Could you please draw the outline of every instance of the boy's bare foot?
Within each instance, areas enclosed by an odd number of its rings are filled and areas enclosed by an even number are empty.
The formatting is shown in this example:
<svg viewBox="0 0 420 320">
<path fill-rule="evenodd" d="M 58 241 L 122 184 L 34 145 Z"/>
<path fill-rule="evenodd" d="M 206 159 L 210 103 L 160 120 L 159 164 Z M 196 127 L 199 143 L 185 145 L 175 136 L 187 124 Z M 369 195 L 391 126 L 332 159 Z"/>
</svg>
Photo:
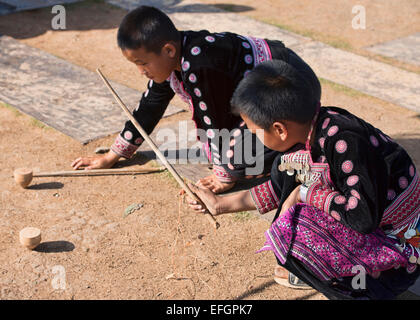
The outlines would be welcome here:
<svg viewBox="0 0 420 320">
<path fill-rule="evenodd" d="M 199 180 L 196 184 L 197 186 L 206 188 L 210 189 L 213 193 L 221 193 L 229 190 L 233 188 L 235 184 L 235 182 L 229 183 L 224 183 L 219 180 L 215 175 L 211 175 L 211 176 L 206 177 Z"/>
</svg>

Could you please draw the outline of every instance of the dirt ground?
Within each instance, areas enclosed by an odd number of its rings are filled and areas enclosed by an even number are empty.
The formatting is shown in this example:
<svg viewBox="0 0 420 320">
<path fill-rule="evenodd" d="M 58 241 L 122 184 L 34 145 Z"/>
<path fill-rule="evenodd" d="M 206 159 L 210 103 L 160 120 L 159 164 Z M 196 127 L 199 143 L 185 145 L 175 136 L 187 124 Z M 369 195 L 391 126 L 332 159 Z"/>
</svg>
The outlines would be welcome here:
<svg viewBox="0 0 420 320">
<path fill-rule="evenodd" d="M 269 227 L 266 221 L 252 216 L 232 214 L 218 217 L 221 227 L 215 232 L 204 217 L 195 215 L 184 207 L 179 210 L 178 185 L 164 173 L 142 175 L 83 177 L 35 178 L 30 189 L 23 189 L 15 183 L 11 175 L 14 169 L 20 167 L 30 167 L 37 171 L 68 169 L 70 163 L 76 155 L 91 154 L 96 147 L 111 144 L 114 136 L 98 140 L 86 146 L 50 128 L 41 127 L 27 116 L 19 114 L 9 108 L 1 107 L 0 150 L 1 174 L 0 178 L 1 198 L 0 223 L 0 299 L 7 299 L 257 299 L 322 299 L 321 295 L 313 291 L 300 291 L 286 290 L 274 283 L 272 276 L 274 256 L 268 253 L 254 254 L 264 243 L 263 232 Z M 18 245 L 19 231 L 28 225 L 41 228 L 43 236 L 42 243 L 36 251 L 30 251 Z M 53 287 L 58 275 L 52 272 L 60 265 L 65 269 L 66 289 L 62 290 Z M 124 210 L 133 203 L 142 203 L 143 207 L 124 218 Z M 138 156 L 128 164 L 135 166 L 144 163 L 142 156 Z"/>
<path fill-rule="evenodd" d="M 16 185 L 11 176 L 14 169 L 20 167 L 30 167 L 38 171 L 69 170 L 71 161 L 82 155 L 92 155 L 97 147 L 112 145 L 115 135 L 95 141 L 84 146 L 54 129 L 43 126 L 29 117 L 3 105 L 0 108 L 0 188 L 1 192 L 0 229 L 0 299 L 288 299 L 326 299 L 314 290 L 302 291 L 283 288 L 274 282 L 272 276 L 275 259 L 271 253 L 254 254 L 264 243 L 264 231 L 270 226 L 266 220 L 245 214 L 230 214 L 217 217 L 222 227 L 216 231 L 211 229 L 207 220 L 190 212 L 186 208 L 179 210 L 178 185 L 165 173 L 142 175 L 87 177 L 35 178 L 30 188 L 25 190 Z M 0 18 L 0 33 L 8 35 L 93 71 L 100 64 L 109 78 L 142 91 L 147 81 L 122 56 L 115 42 L 116 28 L 125 11 L 94 1 L 80 4 L 69 6 L 67 31 L 49 31 L 51 15 L 47 9 L 19 13 Z M 335 105 L 343 107 L 366 119 L 402 144 L 419 167 L 420 163 L 420 116 L 413 112 L 323 80 L 323 105 Z M 18 244 L 19 231 L 28 225 L 42 228 L 43 243 L 36 251 L 29 251 Z M 64 290 L 54 287 L 58 275 L 54 273 L 56 266 L 63 266 L 66 286 Z M 185 112 L 163 120 L 161 124 L 190 118 L 192 114 Z M 142 203 L 143 207 L 124 218 L 124 210 L 133 203 Z M 134 159 L 119 165 L 143 165 L 147 160 L 138 154 Z M 173 103 L 188 109 L 178 99 Z"/>
<path fill-rule="evenodd" d="M 261 0 L 257 2 L 250 0 L 238 0 L 228 3 L 224 0 L 200 0 L 200 2 L 214 5 L 222 9 L 238 13 L 265 22 L 276 25 L 280 27 L 339 48 L 350 51 L 415 72 L 420 72 L 420 67 L 366 51 L 366 47 L 413 34 L 420 31 L 420 2 L 416 0 L 401 1 L 397 0 L 342 0 L 338 2 L 334 0 L 320 0 L 316 1 L 310 0 Z M 366 29 L 353 29 L 352 21 L 360 11 L 351 12 L 356 5 L 365 7 Z"/>
<path fill-rule="evenodd" d="M 395 0 L 342 0 L 338 3 L 333 0 L 320 0 L 315 2 L 310 0 L 260 0 L 257 5 L 253 0 L 237 0 L 230 4 L 223 0 L 200 0 L 201 2 L 215 5 L 223 9 L 246 15 L 258 19 L 264 18 L 268 21 L 293 28 L 300 31 L 329 38 L 340 40 L 349 44 L 354 47 L 359 48 L 407 36 L 420 30 L 420 3 L 415 0 L 407 0 L 403 2 Z M 352 29 L 352 19 L 357 15 L 351 11 L 355 5 L 364 6 L 366 14 L 366 29 Z"/>
</svg>

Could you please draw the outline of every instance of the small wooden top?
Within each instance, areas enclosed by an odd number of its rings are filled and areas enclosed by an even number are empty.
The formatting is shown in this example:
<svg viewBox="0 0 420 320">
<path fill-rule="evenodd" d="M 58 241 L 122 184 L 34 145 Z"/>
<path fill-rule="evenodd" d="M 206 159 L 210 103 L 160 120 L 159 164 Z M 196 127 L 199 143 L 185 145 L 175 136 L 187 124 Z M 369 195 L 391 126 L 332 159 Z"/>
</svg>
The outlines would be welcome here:
<svg viewBox="0 0 420 320">
<path fill-rule="evenodd" d="M 33 227 L 26 227 L 20 231 L 20 237 L 22 238 L 29 239 L 33 239 L 39 237 L 41 233 L 40 229 Z"/>
<path fill-rule="evenodd" d="M 17 175 L 27 175 L 32 173 L 32 170 L 28 168 L 18 168 L 14 170 L 14 174 Z"/>
</svg>

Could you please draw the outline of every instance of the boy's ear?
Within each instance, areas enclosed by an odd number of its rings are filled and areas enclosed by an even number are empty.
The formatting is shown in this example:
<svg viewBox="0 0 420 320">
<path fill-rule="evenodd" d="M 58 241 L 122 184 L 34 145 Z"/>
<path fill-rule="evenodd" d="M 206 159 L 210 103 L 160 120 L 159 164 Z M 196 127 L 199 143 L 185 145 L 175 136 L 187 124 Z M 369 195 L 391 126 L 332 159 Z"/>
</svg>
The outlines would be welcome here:
<svg viewBox="0 0 420 320">
<path fill-rule="evenodd" d="M 162 52 L 168 56 L 170 58 L 175 58 L 177 53 L 177 51 L 176 47 L 173 43 L 169 42 L 165 44 L 162 49 Z"/>
<path fill-rule="evenodd" d="M 282 140 L 283 141 L 285 141 L 287 139 L 288 135 L 288 131 L 286 125 L 282 122 L 275 122 L 272 124 L 272 128 L 276 136 Z"/>
</svg>

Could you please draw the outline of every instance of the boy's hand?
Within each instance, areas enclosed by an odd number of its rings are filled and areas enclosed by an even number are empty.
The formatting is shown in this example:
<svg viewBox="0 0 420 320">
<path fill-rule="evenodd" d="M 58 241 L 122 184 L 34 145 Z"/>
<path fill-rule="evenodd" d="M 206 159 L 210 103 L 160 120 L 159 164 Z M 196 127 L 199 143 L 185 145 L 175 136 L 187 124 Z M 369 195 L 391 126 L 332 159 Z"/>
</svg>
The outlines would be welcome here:
<svg viewBox="0 0 420 320">
<path fill-rule="evenodd" d="M 220 207 L 220 197 L 214 194 L 210 189 L 206 188 L 198 187 L 189 183 L 188 185 L 192 192 L 196 194 L 201 200 L 205 205 L 212 215 L 217 215 L 221 213 L 219 209 Z M 190 208 L 194 210 L 194 211 L 198 213 L 203 213 L 207 210 L 199 203 L 187 196 L 186 198 Z"/>
<path fill-rule="evenodd" d="M 214 174 L 207 177 L 201 179 L 197 181 L 196 186 L 201 187 L 209 189 L 214 193 L 219 194 L 217 193 L 222 193 L 231 189 L 235 186 L 235 182 L 229 183 L 225 183 L 221 182 Z"/>
<path fill-rule="evenodd" d="M 288 197 L 284 202 L 282 206 L 280 215 L 284 213 L 288 210 L 293 206 L 298 203 L 302 202 L 301 198 L 300 197 L 300 185 L 299 185 L 292 191 Z"/>
<path fill-rule="evenodd" d="M 120 157 L 111 151 L 110 151 L 104 155 L 93 156 L 89 157 L 80 157 L 74 160 L 71 165 L 75 170 L 79 169 L 81 167 L 86 167 L 83 169 L 87 170 L 94 169 L 106 169 L 110 168 L 117 162 Z"/>
</svg>

